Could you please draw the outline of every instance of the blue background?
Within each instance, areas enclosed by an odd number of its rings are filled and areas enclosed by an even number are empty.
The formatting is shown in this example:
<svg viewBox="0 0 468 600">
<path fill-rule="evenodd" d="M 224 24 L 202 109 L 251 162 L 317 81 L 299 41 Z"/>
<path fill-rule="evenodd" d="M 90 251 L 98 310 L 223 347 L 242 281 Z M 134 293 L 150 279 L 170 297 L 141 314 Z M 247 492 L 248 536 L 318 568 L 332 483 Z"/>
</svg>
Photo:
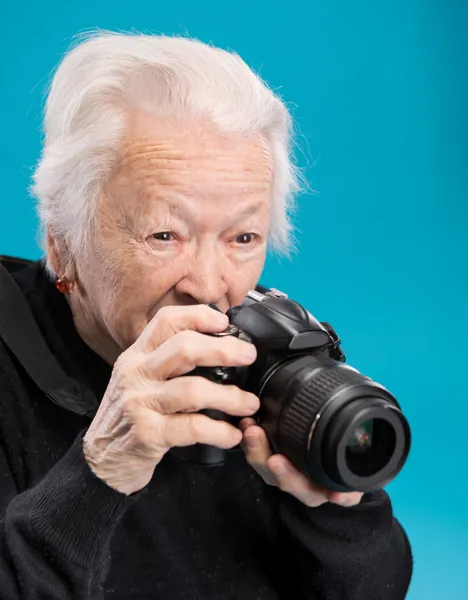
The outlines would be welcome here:
<svg viewBox="0 0 468 600">
<path fill-rule="evenodd" d="M 401 402 L 414 430 L 414 446 L 405 470 L 389 487 L 396 513 L 408 530 L 415 556 L 415 573 L 408 599 L 468 598 L 465 574 L 468 563 L 468 503 L 466 434 L 468 417 L 467 367 L 468 233 L 468 3 L 461 0 L 326 1 L 312 0 L 282 2 L 242 0 L 227 4 L 218 1 L 136 2 L 83 0 L 79 2 L 6 2 L 0 24 L 2 142 L 0 146 L 0 252 L 34 258 L 40 255 L 35 237 L 36 223 L 33 204 L 27 193 L 32 168 L 40 152 L 40 111 L 48 75 L 76 32 L 97 28 L 185 34 L 237 51 L 289 102 L 300 130 L 299 159 L 316 193 L 300 197 L 299 254 L 290 261 L 269 259 L 262 282 L 283 289 L 323 320 L 330 320 L 340 334 L 350 363 L 392 390 Z"/>
</svg>

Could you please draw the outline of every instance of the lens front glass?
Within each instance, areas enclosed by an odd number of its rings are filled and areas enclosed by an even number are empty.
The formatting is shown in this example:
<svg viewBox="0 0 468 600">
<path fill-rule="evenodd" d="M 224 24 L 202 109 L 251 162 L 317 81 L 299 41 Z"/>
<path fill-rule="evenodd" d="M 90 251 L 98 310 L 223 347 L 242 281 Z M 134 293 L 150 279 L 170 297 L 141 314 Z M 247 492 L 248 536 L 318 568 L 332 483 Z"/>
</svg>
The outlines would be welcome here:
<svg viewBox="0 0 468 600">
<path fill-rule="evenodd" d="M 388 421 L 381 419 L 371 419 L 363 422 L 356 427 L 346 447 L 346 463 L 351 472 L 360 477 L 368 477 L 373 475 L 383 469 L 390 460 L 395 449 L 396 439 L 394 428 Z"/>
<path fill-rule="evenodd" d="M 369 420 L 364 422 L 355 429 L 347 445 L 347 449 L 350 453 L 354 453 L 360 455 L 371 452 L 373 450 L 372 446 L 373 434 L 374 420 Z"/>
</svg>

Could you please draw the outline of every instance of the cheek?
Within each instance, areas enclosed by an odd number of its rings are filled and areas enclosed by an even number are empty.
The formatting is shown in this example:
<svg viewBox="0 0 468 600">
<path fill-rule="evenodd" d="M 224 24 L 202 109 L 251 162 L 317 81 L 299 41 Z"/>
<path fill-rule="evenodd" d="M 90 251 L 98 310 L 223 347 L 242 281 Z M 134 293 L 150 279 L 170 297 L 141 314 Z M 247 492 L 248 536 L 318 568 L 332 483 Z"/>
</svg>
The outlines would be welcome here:
<svg viewBox="0 0 468 600">
<path fill-rule="evenodd" d="M 123 245 L 117 243 L 113 245 L 100 243 L 95 246 L 96 252 L 94 264 L 88 264 L 88 269 L 91 274 L 91 281 L 93 301 L 95 305 L 95 311 L 110 332 L 115 336 L 115 332 L 121 330 L 123 321 L 128 321 L 128 315 L 134 312 L 136 308 L 135 303 L 141 295 L 142 268 L 132 260 L 131 253 L 124 251 Z"/>
<path fill-rule="evenodd" d="M 266 251 L 260 255 L 240 265 L 235 269 L 231 269 L 227 281 L 229 289 L 229 301 L 230 307 L 241 303 L 249 291 L 255 288 L 259 281 L 264 266 Z"/>
<path fill-rule="evenodd" d="M 152 260 L 126 261 L 120 265 L 116 273 L 107 277 L 107 286 L 111 291 L 108 296 L 107 311 L 111 313 L 113 321 L 120 321 L 124 319 L 128 325 L 139 330 L 145 325 L 150 315 L 154 313 L 154 308 L 176 284 L 181 275 L 184 261 L 172 260 L 156 260 Z"/>
</svg>

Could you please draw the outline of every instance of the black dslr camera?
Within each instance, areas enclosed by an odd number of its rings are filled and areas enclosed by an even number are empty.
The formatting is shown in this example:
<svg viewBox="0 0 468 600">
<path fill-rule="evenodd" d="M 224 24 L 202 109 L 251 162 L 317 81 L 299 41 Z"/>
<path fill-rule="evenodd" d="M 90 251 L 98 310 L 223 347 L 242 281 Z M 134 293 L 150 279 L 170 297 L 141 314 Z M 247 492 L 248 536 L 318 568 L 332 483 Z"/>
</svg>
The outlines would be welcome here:
<svg viewBox="0 0 468 600">
<path fill-rule="evenodd" d="M 233 335 L 253 343 L 258 353 L 255 363 L 248 367 L 220 368 L 198 368 L 189 375 L 202 375 L 218 383 L 234 384 L 260 397 L 260 409 L 254 417 L 265 431 L 274 452 L 283 454 L 301 471 L 316 483 L 328 489 L 343 492 L 376 490 L 389 483 L 401 470 L 408 456 L 410 445 L 410 429 L 397 401 L 384 387 L 345 364 L 345 358 L 338 336 L 329 324 L 317 321 L 308 311 L 274 288 L 264 294 L 255 290 L 251 291 L 240 306 L 235 306 L 228 311 L 230 326 L 217 336 Z M 223 465 L 226 451 L 208 445 L 199 444 L 186 448 L 174 448 L 173 453 L 186 460 L 205 465 Z M 205 410 L 207 416 L 237 424 L 239 420 L 215 410 Z"/>
</svg>

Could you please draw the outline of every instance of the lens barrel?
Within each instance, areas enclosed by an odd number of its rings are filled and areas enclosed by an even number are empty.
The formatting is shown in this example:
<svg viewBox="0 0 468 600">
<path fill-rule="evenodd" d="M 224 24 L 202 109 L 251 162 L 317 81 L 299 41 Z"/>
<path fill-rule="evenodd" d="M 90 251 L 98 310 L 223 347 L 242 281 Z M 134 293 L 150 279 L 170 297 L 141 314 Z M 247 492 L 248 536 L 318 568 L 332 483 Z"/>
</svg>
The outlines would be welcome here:
<svg viewBox="0 0 468 600">
<path fill-rule="evenodd" d="M 261 409 L 258 416 L 260 425 L 264 428 L 274 450 L 287 456 L 293 464 L 318 484 L 335 491 L 369 491 L 378 489 L 389 483 L 401 470 L 407 458 L 410 447 L 410 428 L 395 398 L 382 386 L 347 365 L 326 357 L 311 355 L 304 355 L 279 364 L 265 376 L 260 390 Z"/>
</svg>

